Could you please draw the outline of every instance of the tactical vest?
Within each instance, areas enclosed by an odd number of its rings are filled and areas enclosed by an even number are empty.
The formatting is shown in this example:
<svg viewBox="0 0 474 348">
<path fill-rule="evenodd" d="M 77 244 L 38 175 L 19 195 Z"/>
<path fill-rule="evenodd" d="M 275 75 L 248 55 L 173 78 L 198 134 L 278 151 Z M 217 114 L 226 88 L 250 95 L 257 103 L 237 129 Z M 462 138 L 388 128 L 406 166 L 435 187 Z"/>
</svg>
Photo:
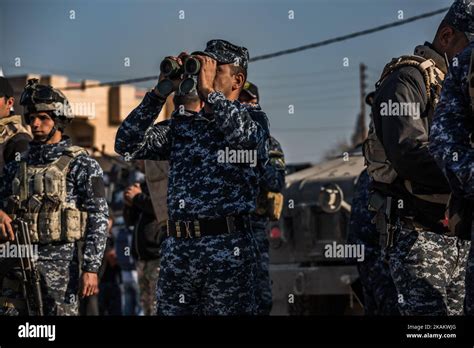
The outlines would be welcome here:
<svg viewBox="0 0 474 348">
<path fill-rule="evenodd" d="M 21 161 L 16 175 L 12 183 L 12 194 L 8 203 L 14 219 L 17 213 L 28 222 L 32 243 L 46 244 L 53 242 L 73 242 L 84 238 L 87 221 L 87 212 L 78 209 L 75 203 L 66 202 L 67 190 L 66 178 L 71 161 L 79 155 L 87 152 L 82 147 L 72 146 L 65 149 L 64 154 L 55 161 L 44 165 L 27 165 L 26 161 Z"/>
<path fill-rule="evenodd" d="M 10 116 L 0 119 L 0 176 L 3 172 L 3 169 L 5 165 L 5 160 L 4 155 L 5 149 L 9 141 L 13 137 L 18 134 L 23 133 L 27 134 L 31 136 L 31 133 L 28 126 L 24 126 L 20 115 L 13 115 L 15 116 Z"/>
<path fill-rule="evenodd" d="M 393 58 L 384 68 L 380 78 L 375 86 L 377 90 L 386 78 L 395 71 L 403 67 L 413 67 L 418 69 L 423 76 L 428 102 L 428 116 L 432 117 L 435 109 L 440 97 L 442 85 L 445 77 L 446 67 L 444 59 L 437 53 L 427 46 L 417 46 L 413 55 L 405 55 L 398 58 Z M 368 172 L 375 182 L 387 184 L 392 184 L 398 175 L 388 159 L 382 144 L 376 134 L 374 123 L 371 115 L 368 135 L 363 145 L 363 151 Z M 446 204 L 449 198 L 449 194 L 443 194 L 421 195 L 413 193 L 411 182 L 405 179 L 404 185 L 408 192 L 416 197 L 429 202 L 435 203 Z"/>
</svg>

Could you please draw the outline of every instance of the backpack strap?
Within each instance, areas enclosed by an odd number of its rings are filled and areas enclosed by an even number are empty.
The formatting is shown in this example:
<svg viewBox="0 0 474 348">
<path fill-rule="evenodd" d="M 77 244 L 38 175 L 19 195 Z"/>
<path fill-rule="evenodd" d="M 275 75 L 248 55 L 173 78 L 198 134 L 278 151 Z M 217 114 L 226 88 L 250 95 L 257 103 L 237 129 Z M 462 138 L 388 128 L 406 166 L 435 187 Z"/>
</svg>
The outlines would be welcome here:
<svg viewBox="0 0 474 348">
<path fill-rule="evenodd" d="M 403 67 L 414 67 L 418 69 L 422 75 L 425 85 L 427 96 L 431 101 L 432 94 L 431 87 L 434 77 L 434 73 L 432 76 L 430 73 L 431 68 L 435 66 L 435 62 L 430 59 L 426 59 L 422 57 L 411 55 L 405 55 L 398 58 L 394 58 L 385 66 L 380 78 L 376 84 L 377 90 L 379 87 L 386 78 L 395 71 Z"/>
</svg>

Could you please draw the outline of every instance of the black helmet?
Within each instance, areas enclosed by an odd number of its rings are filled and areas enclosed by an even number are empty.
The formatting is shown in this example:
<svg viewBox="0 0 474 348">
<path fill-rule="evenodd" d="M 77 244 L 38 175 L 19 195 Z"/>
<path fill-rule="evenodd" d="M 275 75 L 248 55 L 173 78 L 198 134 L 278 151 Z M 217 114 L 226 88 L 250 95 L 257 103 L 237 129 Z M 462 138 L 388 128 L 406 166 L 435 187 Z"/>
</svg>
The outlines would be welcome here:
<svg viewBox="0 0 474 348">
<path fill-rule="evenodd" d="M 31 113 L 40 112 L 49 112 L 57 125 L 58 129 L 63 132 L 66 126 L 71 122 L 74 117 L 70 103 L 62 92 L 50 86 L 44 85 L 40 85 L 38 79 L 29 79 L 20 98 L 20 103 L 24 108 L 24 114 L 26 122 L 29 123 L 29 117 Z"/>
</svg>

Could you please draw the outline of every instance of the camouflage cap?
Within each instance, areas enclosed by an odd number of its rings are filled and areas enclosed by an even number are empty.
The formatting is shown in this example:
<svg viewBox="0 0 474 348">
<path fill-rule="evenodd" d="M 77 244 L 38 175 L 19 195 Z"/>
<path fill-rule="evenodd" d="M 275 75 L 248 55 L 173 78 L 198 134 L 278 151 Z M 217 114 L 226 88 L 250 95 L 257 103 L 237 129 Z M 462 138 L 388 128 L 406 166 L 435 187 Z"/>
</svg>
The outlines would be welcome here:
<svg viewBox="0 0 474 348">
<path fill-rule="evenodd" d="M 255 98 L 258 100 L 259 100 L 259 96 L 258 87 L 254 84 L 249 81 L 246 81 L 243 88 L 241 93 L 246 93 L 253 98 Z"/>
<path fill-rule="evenodd" d="M 191 54 L 194 55 L 205 55 L 210 57 L 216 60 L 220 63 L 226 64 L 230 64 L 234 63 L 246 69 L 247 69 L 248 65 L 249 55 L 247 48 L 243 47 L 237 46 L 227 41 L 219 39 L 214 40 L 207 41 L 206 49 L 203 51 L 196 51 Z"/>
<path fill-rule="evenodd" d="M 455 0 L 445 17 L 444 21 L 456 29 L 465 33 L 469 41 L 474 41 L 474 1 L 470 0 Z"/>
</svg>

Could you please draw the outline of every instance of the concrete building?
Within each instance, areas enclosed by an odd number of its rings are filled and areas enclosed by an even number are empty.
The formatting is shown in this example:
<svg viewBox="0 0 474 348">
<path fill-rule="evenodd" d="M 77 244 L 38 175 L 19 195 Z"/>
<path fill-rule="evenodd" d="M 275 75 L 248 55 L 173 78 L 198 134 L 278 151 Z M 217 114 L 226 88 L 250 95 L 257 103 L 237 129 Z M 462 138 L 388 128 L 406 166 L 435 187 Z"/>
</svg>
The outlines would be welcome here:
<svg viewBox="0 0 474 348">
<path fill-rule="evenodd" d="M 66 96 L 70 102 L 76 117 L 66 132 L 72 139 L 74 144 L 87 148 L 92 154 L 94 148 L 111 155 L 117 155 L 114 151 L 114 145 L 115 135 L 118 127 L 123 120 L 141 101 L 147 90 L 138 89 L 132 85 L 108 86 L 83 89 L 66 89 L 96 84 L 100 81 L 88 80 L 80 82 L 70 82 L 66 76 L 54 75 L 43 76 L 35 74 L 8 77 L 15 92 L 15 110 L 17 114 L 22 114 L 23 110 L 19 103 L 21 93 L 29 78 L 38 78 L 41 84 L 50 85 L 61 90 Z M 165 107 L 159 116 L 158 121 L 163 120 L 171 114 L 173 106 L 170 97 Z"/>
</svg>

